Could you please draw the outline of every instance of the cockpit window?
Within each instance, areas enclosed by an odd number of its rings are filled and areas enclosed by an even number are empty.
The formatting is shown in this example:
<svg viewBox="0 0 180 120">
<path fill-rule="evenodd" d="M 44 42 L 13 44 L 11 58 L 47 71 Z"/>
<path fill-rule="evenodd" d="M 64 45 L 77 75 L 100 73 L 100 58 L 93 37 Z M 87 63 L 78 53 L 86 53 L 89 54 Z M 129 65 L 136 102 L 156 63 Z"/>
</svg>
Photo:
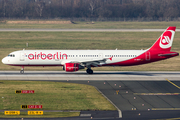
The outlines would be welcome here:
<svg viewBox="0 0 180 120">
<path fill-rule="evenodd" d="M 13 54 L 9 54 L 8 57 L 15 57 L 15 55 Z"/>
</svg>

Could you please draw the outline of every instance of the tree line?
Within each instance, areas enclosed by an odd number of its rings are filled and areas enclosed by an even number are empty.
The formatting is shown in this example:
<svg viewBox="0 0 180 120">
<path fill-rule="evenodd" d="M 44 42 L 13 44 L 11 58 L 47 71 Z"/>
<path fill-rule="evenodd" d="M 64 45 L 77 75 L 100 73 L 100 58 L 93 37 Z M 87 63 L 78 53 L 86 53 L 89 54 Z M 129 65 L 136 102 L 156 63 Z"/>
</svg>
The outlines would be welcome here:
<svg viewBox="0 0 180 120">
<path fill-rule="evenodd" d="M 48 19 L 49 18 L 144 18 L 176 18 L 180 17 L 180 0 L 0 0 L 0 18 L 29 18 L 33 19 L 42 18 Z"/>
</svg>

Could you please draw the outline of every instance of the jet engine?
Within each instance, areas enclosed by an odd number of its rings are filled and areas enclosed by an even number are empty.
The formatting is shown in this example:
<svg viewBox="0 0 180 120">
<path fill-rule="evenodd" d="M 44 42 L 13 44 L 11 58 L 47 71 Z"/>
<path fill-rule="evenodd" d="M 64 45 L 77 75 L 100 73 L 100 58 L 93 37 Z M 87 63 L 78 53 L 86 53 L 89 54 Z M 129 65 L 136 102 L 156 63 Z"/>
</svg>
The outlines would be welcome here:
<svg viewBox="0 0 180 120">
<path fill-rule="evenodd" d="M 71 72 L 78 71 L 80 69 L 84 69 L 84 66 L 82 66 L 78 63 L 65 63 L 64 67 L 63 65 L 63 70 L 65 70 L 67 72 Z"/>
</svg>

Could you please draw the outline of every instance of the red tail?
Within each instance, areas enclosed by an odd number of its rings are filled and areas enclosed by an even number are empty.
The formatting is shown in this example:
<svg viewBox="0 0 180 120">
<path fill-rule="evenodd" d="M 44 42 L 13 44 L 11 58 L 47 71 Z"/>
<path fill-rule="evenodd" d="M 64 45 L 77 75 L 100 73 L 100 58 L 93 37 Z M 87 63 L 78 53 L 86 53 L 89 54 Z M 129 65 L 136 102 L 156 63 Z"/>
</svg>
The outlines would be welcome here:
<svg viewBox="0 0 180 120">
<path fill-rule="evenodd" d="M 166 51 L 167 52 L 171 50 L 171 45 L 172 47 L 173 40 L 175 33 L 176 27 L 168 27 L 164 32 L 153 45 L 149 50 L 162 51 Z"/>
</svg>

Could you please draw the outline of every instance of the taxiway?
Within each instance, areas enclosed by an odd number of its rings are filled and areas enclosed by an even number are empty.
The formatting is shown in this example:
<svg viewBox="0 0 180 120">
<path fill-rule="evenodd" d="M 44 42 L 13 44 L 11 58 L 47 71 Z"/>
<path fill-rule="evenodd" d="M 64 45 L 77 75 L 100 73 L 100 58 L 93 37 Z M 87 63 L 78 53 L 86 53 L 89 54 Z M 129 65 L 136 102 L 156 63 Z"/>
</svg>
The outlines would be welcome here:
<svg viewBox="0 0 180 120">
<path fill-rule="evenodd" d="M 133 81 L 166 81 L 166 79 L 171 80 L 180 80 L 180 72 L 176 71 L 134 71 L 94 71 L 94 74 L 88 74 L 84 71 L 79 71 L 72 73 L 73 72 L 69 73 L 64 71 L 25 71 L 24 74 L 20 74 L 20 72 L 18 71 L 0 71 L 0 80 L 83 80 L 81 81 L 86 80 L 94 81 L 101 80 L 101 81 L 108 80 L 115 80 L 120 81 L 118 80 L 124 81 L 128 81 L 126 80 Z"/>
<path fill-rule="evenodd" d="M 17 29 L 10 28 L 8 29 L 2 28 L 1 27 L 0 32 L 162 32 L 165 30 L 163 29 L 26 29 L 18 28 L 20 29 L 16 28 Z M 176 29 L 176 32 L 179 32 L 180 30 L 180 29 Z"/>
<path fill-rule="evenodd" d="M 0 80 L 36 80 L 58 82 L 67 82 L 92 85 L 99 90 L 101 94 L 105 96 L 109 101 L 113 103 L 115 107 L 120 111 L 113 113 L 110 117 L 126 119 L 148 119 L 179 118 L 180 116 L 179 111 L 180 113 L 180 72 L 176 71 L 177 72 L 169 71 L 125 71 L 121 72 L 117 71 L 96 71 L 91 76 L 84 71 L 80 71 L 72 73 L 68 73 L 63 71 L 27 71 L 26 70 L 24 74 L 20 74 L 19 71 L 0 71 Z M 104 114 L 96 112 L 90 111 L 84 111 L 86 112 L 81 114 L 87 114 L 90 116 L 86 116 L 85 119 L 91 119 L 91 117 L 101 119 L 100 116 L 103 118 L 109 116 L 103 116 Z M 81 116 L 78 119 L 83 119 Z"/>
</svg>

